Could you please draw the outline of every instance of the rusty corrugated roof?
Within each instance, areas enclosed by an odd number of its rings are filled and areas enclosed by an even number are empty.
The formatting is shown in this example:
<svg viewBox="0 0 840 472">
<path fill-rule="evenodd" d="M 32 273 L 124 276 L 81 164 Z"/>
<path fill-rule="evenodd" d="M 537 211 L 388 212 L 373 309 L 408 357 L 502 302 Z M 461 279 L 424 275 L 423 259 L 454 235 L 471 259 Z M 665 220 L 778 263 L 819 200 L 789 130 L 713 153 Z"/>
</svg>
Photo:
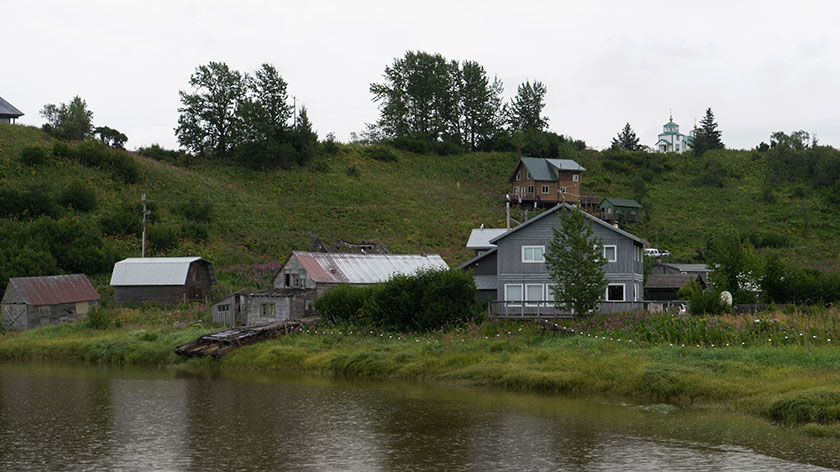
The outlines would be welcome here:
<svg viewBox="0 0 840 472">
<path fill-rule="evenodd" d="M 412 275 L 423 269 L 448 269 L 449 267 L 439 255 L 405 254 L 375 254 L 353 253 L 316 253 L 295 251 L 293 254 L 314 281 L 322 283 L 370 284 L 383 282 L 395 275 Z"/>
<path fill-rule="evenodd" d="M 26 304 L 33 305 L 51 305 L 97 300 L 101 298 L 84 274 L 72 274 L 70 275 L 62 275 L 35 277 L 9 278 L 9 286 L 14 288 Z"/>
</svg>

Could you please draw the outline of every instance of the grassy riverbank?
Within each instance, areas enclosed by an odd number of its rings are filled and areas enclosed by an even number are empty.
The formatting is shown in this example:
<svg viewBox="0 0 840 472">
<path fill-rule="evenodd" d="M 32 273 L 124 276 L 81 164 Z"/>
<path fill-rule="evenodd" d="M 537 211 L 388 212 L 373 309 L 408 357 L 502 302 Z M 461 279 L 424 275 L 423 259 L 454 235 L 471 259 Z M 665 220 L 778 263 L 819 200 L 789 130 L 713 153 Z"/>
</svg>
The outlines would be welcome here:
<svg viewBox="0 0 840 472">
<path fill-rule="evenodd" d="M 223 360 L 203 359 L 185 360 L 175 355 L 171 348 L 212 330 L 211 326 L 174 329 L 159 324 L 147 325 L 128 323 L 102 331 L 77 323 L 6 334 L 0 340 L 0 360 L 33 359 L 72 359 L 96 363 L 141 365 L 192 370 L 208 369 L 316 373 L 341 376 L 408 380 L 589 396 L 609 396 L 641 403 L 717 408 L 744 412 L 800 428 L 807 434 L 840 437 L 840 371 L 837 360 L 840 350 L 829 343 L 731 346 L 647 344 L 637 341 L 584 334 L 575 336 L 543 334 L 536 325 L 521 323 L 491 322 L 426 334 L 390 333 L 344 327 L 315 327 L 261 344 L 242 348 Z"/>
</svg>

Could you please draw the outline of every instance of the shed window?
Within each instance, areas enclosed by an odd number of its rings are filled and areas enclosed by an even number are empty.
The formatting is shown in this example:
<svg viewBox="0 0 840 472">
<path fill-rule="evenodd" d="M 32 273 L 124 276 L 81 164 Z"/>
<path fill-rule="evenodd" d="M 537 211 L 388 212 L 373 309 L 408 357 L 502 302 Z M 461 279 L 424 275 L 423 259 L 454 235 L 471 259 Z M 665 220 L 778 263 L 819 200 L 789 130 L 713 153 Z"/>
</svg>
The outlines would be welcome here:
<svg viewBox="0 0 840 472">
<path fill-rule="evenodd" d="M 545 262 L 544 254 L 545 252 L 545 246 L 522 246 L 522 262 L 527 263 L 541 263 Z"/>
<path fill-rule="evenodd" d="M 606 291 L 606 297 L 607 301 L 624 301 L 624 284 L 609 284 Z"/>
<path fill-rule="evenodd" d="M 217 311 L 220 312 L 229 312 L 230 310 L 230 305 L 228 304 L 222 304 L 217 306 Z"/>
<path fill-rule="evenodd" d="M 274 317 L 276 312 L 276 305 L 273 303 L 262 303 L 260 309 L 260 317 Z"/>
<path fill-rule="evenodd" d="M 604 256 L 608 262 L 617 262 L 617 247 L 614 245 L 604 245 Z"/>
<path fill-rule="evenodd" d="M 578 174 L 573 174 L 572 177 L 572 181 L 574 182 L 578 182 L 580 178 L 580 175 Z"/>
<path fill-rule="evenodd" d="M 548 194 L 549 192 L 549 186 L 547 185 L 542 185 L 541 190 L 543 195 L 544 194 Z"/>
</svg>

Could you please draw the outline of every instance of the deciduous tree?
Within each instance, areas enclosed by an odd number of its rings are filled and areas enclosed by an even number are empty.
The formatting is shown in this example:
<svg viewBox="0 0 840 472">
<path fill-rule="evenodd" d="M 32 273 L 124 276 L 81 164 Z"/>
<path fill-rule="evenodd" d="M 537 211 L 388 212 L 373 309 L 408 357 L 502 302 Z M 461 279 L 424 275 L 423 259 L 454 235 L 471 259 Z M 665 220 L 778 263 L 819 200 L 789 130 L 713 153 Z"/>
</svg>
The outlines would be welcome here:
<svg viewBox="0 0 840 472">
<path fill-rule="evenodd" d="M 80 96 L 74 96 L 72 100 L 67 104 L 62 103 L 57 106 L 53 104 L 45 104 L 39 114 L 47 121 L 43 126 L 43 130 L 59 139 L 68 140 L 82 140 L 91 136 L 93 128 L 92 123 L 93 112 L 88 109 L 85 101 Z"/>
</svg>

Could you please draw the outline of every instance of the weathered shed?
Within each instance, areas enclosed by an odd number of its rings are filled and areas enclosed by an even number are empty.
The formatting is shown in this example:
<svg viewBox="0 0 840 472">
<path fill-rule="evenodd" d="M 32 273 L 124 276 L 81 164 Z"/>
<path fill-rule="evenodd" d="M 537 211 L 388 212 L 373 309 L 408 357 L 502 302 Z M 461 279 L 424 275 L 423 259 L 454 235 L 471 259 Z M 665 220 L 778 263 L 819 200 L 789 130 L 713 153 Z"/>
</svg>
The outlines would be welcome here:
<svg viewBox="0 0 840 472">
<path fill-rule="evenodd" d="M 100 297 L 85 275 L 80 274 L 33 277 L 10 278 L 0 306 L 2 313 L 2 328 L 7 329 L 28 329 L 40 326 L 78 320 L 86 317 L 88 313 L 98 307 Z"/>
<path fill-rule="evenodd" d="M 176 303 L 182 301 L 209 301 L 211 286 L 217 283 L 215 271 L 212 263 L 199 257 L 155 257 L 151 258 L 128 258 L 116 263 L 114 267 L 110 283 L 114 288 L 114 298 L 117 303 L 134 301 L 138 302 L 153 301 L 168 303 Z"/>
<path fill-rule="evenodd" d="M 707 287 L 704 281 L 699 275 L 685 274 L 653 274 L 649 275 L 644 287 L 645 295 L 645 300 L 656 301 L 672 301 L 680 299 L 678 292 L 684 286 L 695 280 L 703 288 Z"/>
<path fill-rule="evenodd" d="M 601 218 L 607 221 L 615 221 L 620 223 L 627 222 L 638 222 L 640 217 L 640 212 L 643 206 L 633 199 L 607 197 L 602 200 L 599 206 L 600 214 Z"/>
<path fill-rule="evenodd" d="M 273 322 L 299 319 L 313 312 L 313 302 L 316 295 L 316 290 L 300 289 L 270 289 L 254 292 L 237 292 L 213 304 L 212 309 L 213 321 L 231 326 L 248 326 Z"/>
<path fill-rule="evenodd" d="M 13 124 L 18 117 L 25 115 L 22 112 L 1 97 L 0 98 L 0 123 L 9 124 Z"/>
</svg>

